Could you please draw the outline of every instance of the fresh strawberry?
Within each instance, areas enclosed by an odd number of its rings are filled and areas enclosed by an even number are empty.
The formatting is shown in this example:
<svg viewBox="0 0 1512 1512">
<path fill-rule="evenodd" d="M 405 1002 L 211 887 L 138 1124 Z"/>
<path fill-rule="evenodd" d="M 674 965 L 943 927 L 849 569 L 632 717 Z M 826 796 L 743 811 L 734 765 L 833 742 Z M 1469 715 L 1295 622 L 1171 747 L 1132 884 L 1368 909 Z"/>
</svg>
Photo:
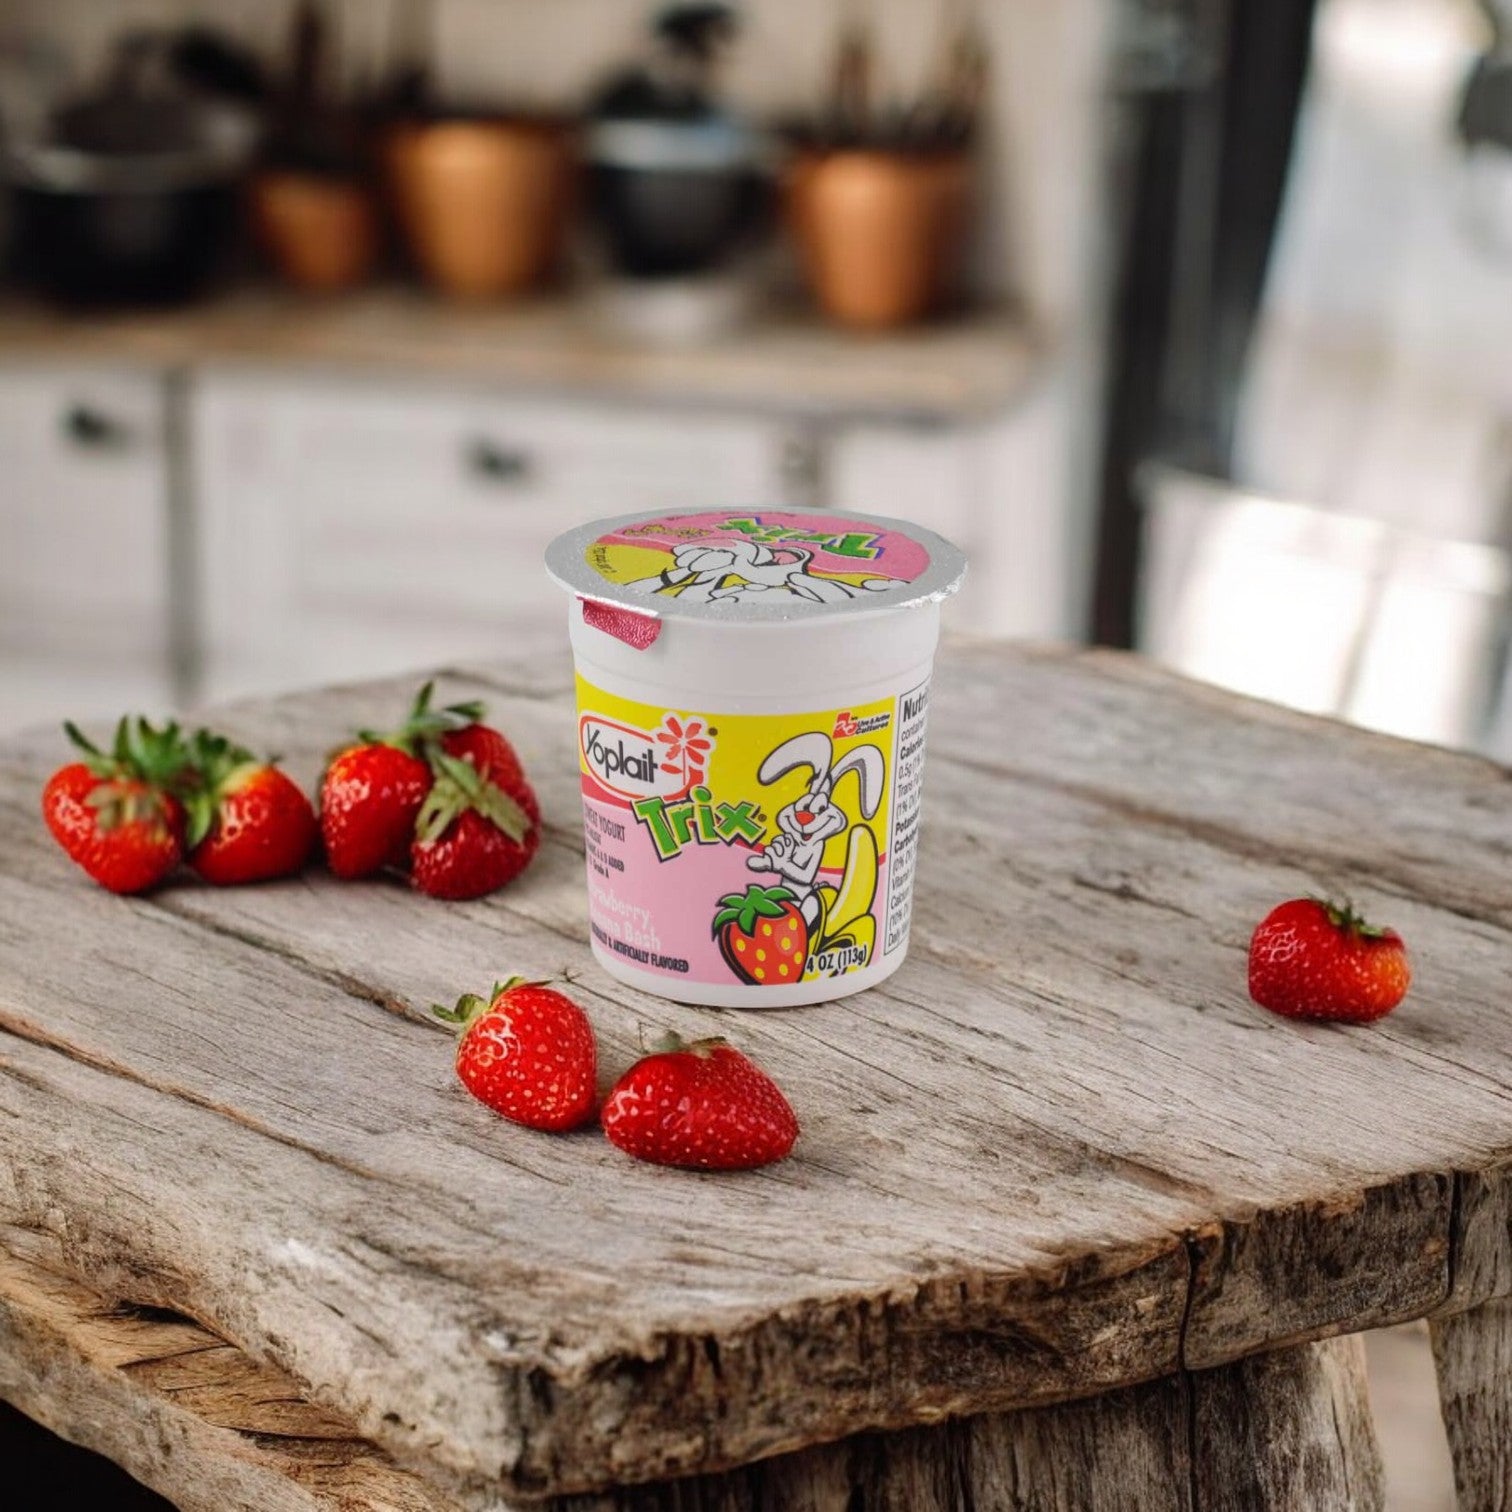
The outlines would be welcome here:
<svg viewBox="0 0 1512 1512">
<path fill-rule="evenodd" d="M 1286 1017 L 1368 1022 L 1383 1017 L 1400 1003 L 1410 985 L 1411 971 L 1403 941 L 1395 931 L 1366 924 L 1350 907 L 1314 898 L 1301 898 L 1280 904 L 1257 926 L 1250 944 L 1248 976 L 1250 994 L 1258 1004 Z"/>
<path fill-rule="evenodd" d="M 441 748 L 448 754 L 470 763 L 483 775 L 506 784 L 523 778 L 523 769 L 513 746 L 501 732 L 489 726 L 476 722 L 445 732 L 440 737 Z"/>
<path fill-rule="evenodd" d="M 672 1035 L 657 1052 L 639 1061 L 618 1082 L 604 1103 L 601 1121 L 608 1140 L 627 1153 L 655 1164 L 722 1170 L 754 1168 L 777 1161 L 789 1154 L 800 1132 L 796 1116 L 777 1085 L 747 1057 L 718 1038 L 687 1044 Z"/>
<path fill-rule="evenodd" d="M 540 813 L 537 799 L 509 742 L 496 731 L 477 723 L 446 733 L 431 745 L 429 756 L 436 779 L 421 809 L 411 850 L 412 881 L 417 888 L 434 897 L 455 900 L 475 898 L 502 887 L 523 871 L 535 854 L 540 844 Z"/>
<path fill-rule="evenodd" d="M 329 763 L 322 782 L 320 808 L 321 828 L 330 869 L 339 877 L 351 879 L 371 875 L 384 867 L 407 867 L 417 819 L 435 778 L 425 753 L 429 744 L 448 730 L 471 724 L 482 716 L 481 706 L 471 702 L 440 709 L 431 709 L 432 684 L 427 683 L 421 690 L 403 726 L 388 735 L 359 732 L 358 743 L 339 752 Z"/>
<path fill-rule="evenodd" d="M 84 759 L 55 771 L 43 790 L 42 811 L 50 831 L 67 854 L 101 885 L 116 893 L 136 893 L 156 885 L 174 869 L 183 854 L 184 811 L 170 789 L 183 780 L 190 759 L 176 723 L 157 730 L 143 719 L 121 719 L 110 753 L 101 752 L 71 723 L 64 726 L 71 741 L 84 753 Z"/>
<path fill-rule="evenodd" d="M 335 876 L 348 879 L 366 877 L 388 866 L 401 867 L 406 864 L 415 822 L 433 777 L 427 762 L 398 747 L 377 743 L 354 746 L 337 754 L 328 766 L 321 785 L 320 822 L 328 863 Z"/>
<path fill-rule="evenodd" d="M 578 1127 L 593 1114 L 596 1086 L 596 1047 L 591 1027 L 583 1011 L 565 995 L 545 985 L 515 977 L 495 986 L 490 999 L 465 994 L 453 1010 L 437 1005 L 433 1010 L 439 1018 L 462 1028 L 455 1064 L 459 1078 L 475 1097 L 510 1120 L 538 1130 L 561 1131 Z"/>
<path fill-rule="evenodd" d="M 191 744 L 196 778 L 194 791 L 187 797 L 189 864 L 207 881 L 217 885 L 252 883 L 290 875 L 300 870 L 308 859 L 319 829 L 311 804 L 300 788 L 271 762 L 258 760 L 252 753 L 209 731 L 200 730 Z"/>
<path fill-rule="evenodd" d="M 802 979 L 808 947 L 808 928 L 792 892 L 784 886 L 764 887 L 753 884 L 743 894 L 733 893 L 722 898 L 713 922 L 713 932 L 725 961 L 739 978 L 751 984 L 769 986 L 796 983 Z"/>
</svg>

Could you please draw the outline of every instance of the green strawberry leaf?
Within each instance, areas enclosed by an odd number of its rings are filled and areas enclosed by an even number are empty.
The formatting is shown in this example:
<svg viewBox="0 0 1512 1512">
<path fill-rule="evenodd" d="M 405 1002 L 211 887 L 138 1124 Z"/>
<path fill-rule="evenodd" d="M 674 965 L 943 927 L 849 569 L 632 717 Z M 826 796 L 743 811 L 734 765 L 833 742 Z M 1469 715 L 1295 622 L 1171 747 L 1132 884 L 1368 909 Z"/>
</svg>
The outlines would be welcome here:
<svg viewBox="0 0 1512 1512">
<path fill-rule="evenodd" d="M 420 844 L 433 844 L 441 838 L 453 822 L 467 811 L 476 811 L 517 844 L 524 844 L 531 827 L 530 817 L 518 802 L 496 785 L 486 780 L 469 761 L 464 761 L 437 748 L 430 753 L 431 764 L 437 776 L 417 818 L 416 837 Z"/>
<path fill-rule="evenodd" d="M 463 994 L 454 1007 L 448 1008 L 439 1004 L 432 1005 L 432 1013 L 439 1019 L 464 1031 L 479 1017 L 490 1008 L 492 1000 L 476 994 Z"/>
<path fill-rule="evenodd" d="M 648 1043 L 643 1039 L 643 1047 L 648 1055 L 691 1054 L 706 1059 L 715 1048 L 726 1046 L 729 1042 L 721 1036 L 711 1036 L 688 1042 L 674 1030 L 667 1030 Z"/>
<path fill-rule="evenodd" d="M 439 709 L 431 708 L 435 682 L 429 680 L 419 691 L 403 724 L 396 730 L 386 733 L 364 729 L 357 731 L 357 739 L 366 744 L 388 745 L 412 755 L 424 754 L 445 732 L 483 721 L 486 711 L 481 701 L 471 700 L 452 704 Z"/>
<path fill-rule="evenodd" d="M 1310 893 L 1309 898 L 1323 908 L 1331 925 L 1346 934 L 1362 940 L 1377 940 L 1385 937 L 1389 932 L 1387 928 L 1368 922 L 1356 908 L 1352 899 L 1347 898 L 1342 901 Z"/>
<path fill-rule="evenodd" d="M 784 905 L 795 901 L 796 895 L 786 886 L 763 887 L 752 883 L 743 894 L 730 894 L 720 899 L 720 907 L 714 918 L 713 932 L 716 937 L 725 926 L 733 925 L 749 937 L 754 934 L 758 918 L 782 918 L 786 911 Z"/>
</svg>

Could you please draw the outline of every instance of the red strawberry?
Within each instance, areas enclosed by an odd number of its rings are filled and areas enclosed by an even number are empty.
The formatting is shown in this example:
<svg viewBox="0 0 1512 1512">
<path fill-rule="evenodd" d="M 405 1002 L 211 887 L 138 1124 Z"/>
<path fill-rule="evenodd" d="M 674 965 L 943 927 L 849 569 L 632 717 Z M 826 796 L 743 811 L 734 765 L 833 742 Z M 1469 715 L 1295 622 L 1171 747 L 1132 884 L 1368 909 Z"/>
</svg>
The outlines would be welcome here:
<svg viewBox="0 0 1512 1512">
<path fill-rule="evenodd" d="M 596 1047 L 591 1027 L 582 1010 L 566 996 L 545 985 L 515 977 L 495 986 L 490 1000 L 466 994 L 452 1010 L 437 1005 L 433 1010 L 442 1020 L 462 1026 L 456 1061 L 457 1075 L 476 1098 L 510 1120 L 538 1130 L 563 1131 L 582 1125 L 593 1112 L 596 1084 Z"/>
<path fill-rule="evenodd" d="M 1395 931 L 1366 924 L 1351 908 L 1314 898 L 1301 898 L 1278 905 L 1255 929 L 1249 952 L 1249 991 L 1257 1003 L 1287 1017 L 1369 1022 L 1386 1015 L 1400 1003 L 1410 985 L 1411 971 L 1403 941 Z"/>
<path fill-rule="evenodd" d="M 792 892 L 784 886 L 764 888 L 753 883 L 744 894 L 731 894 L 721 898 L 712 929 L 723 957 L 737 977 L 756 985 L 772 986 L 796 983 L 802 979 L 808 946 L 808 928 Z"/>
<path fill-rule="evenodd" d="M 223 738 L 202 729 L 192 743 L 198 785 L 188 800 L 189 825 L 187 839 L 190 865 L 207 881 L 220 886 L 259 882 L 293 874 L 305 866 L 316 839 L 317 823 L 311 804 L 300 788 L 283 772 Z"/>
<path fill-rule="evenodd" d="M 441 747 L 447 754 L 471 762 L 482 775 L 511 782 L 523 776 L 523 769 L 513 746 L 500 731 L 477 722 L 444 732 L 440 738 Z"/>
<path fill-rule="evenodd" d="M 419 813 L 435 777 L 423 751 L 428 743 L 449 729 L 480 719 L 481 706 L 469 702 L 434 711 L 430 705 L 433 684 L 427 683 L 421 690 L 404 725 L 388 736 L 361 731 L 358 743 L 339 752 L 328 765 L 320 790 L 321 828 L 330 869 L 339 877 L 351 879 L 371 875 L 384 867 L 406 867 Z"/>
<path fill-rule="evenodd" d="M 744 1055 L 719 1038 L 686 1044 L 673 1035 L 661 1050 L 639 1061 L 615 1086 L 604 1103 L 601 1120 L 609 1141 L 639 1159 L 659 1164 L 719 1170 L 747 1169 L 771 1163 L 788 1156 L 800 1132 L 795 1114 L 775 1082 Z"/>
<path fill-rule="evenodd" d="M 142 719 L 121 719 L 110 754 L 99 751 L 73 724 L 64 724 L 70 738 L 85 754 L 85 760 L 62 767 L 47 781 L 42 797 L 42 811 L 50 831 L 67 854 L 101 885 L 116 893 L 137 893 L 155 885 L 171 872 L 182 856 L 184 812 L 169 788 L 181 780 L 188 765 L 188 752 L 175 723 L 159 731 Z"/>
<path fill-rule="evenodd" d="M 405 865 L 417 815 L 433 780 L 429 765 L 420 758 L 394 746 L 374 743 L 351 747 L 337 754 L 328 766 L 321 787 L 320 822 L 328 863 L 335 876 L 350 879 L 368 876 L 385 867 Z"/>
<path fill-rule="evenodd" d="M 496 731 L 476 723 L 442 735 L 429 751 L 435 782 L 421 809 L 411 850 L 412 883 L 433 897 L 456 900 L 475 898 L 500 888 L 524 870 L 540 846 L 540 813 L 537 799 L 509 742 Z"/>
</svg>

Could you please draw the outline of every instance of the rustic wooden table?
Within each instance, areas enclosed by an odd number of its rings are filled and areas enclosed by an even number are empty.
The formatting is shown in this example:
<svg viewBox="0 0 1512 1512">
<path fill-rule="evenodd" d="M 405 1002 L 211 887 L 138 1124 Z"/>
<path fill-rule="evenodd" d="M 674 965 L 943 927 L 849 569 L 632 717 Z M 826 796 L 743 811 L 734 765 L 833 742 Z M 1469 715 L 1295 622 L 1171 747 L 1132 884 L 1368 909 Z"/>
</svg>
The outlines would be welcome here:
<svg viewBox="0 0 1512 1512">
<path fill-rule="evenodd" d="M 476 906 L 430 903 L 393 884 L 336 885 L 323 876 L 236 892 L 183 885 L 124 901 L 90 888 L 50 845 L 35 814 L 38 783 L 62 745 L 40 734 L 0 751 L 0 1397 L 117 1460 L 186 1509 L 550 1507 L 772 1512 L 1378 1508 L 1382 1490 L 1355 1332 L 1399 1319 L 1432 1317 L 1464 1512 L 1512 1506 L 1512 786 L 1503 770 L 1191 688 L 1129 659 L 956 645 L 939 668 L 912 956 L 884 988 L 824 1008 L 731 1016 L 638 997 L 598 973 L 587 956 L 569 684 L 558 664 L 446 677 L 444 691 L 487 696 L 538 777 L 552 841 L 522 883 Z M 700 1176 L 632 1164 L 591 1131 L 555 1138 L 514 1130 L 466 1098 L 428 1004 L 506 972 L 574 974 L 612 1068 L 629 1062 L 643 1026 L 725 1031 L 757 1055 L 789 1090 L 806 1128 L 794 1160 L 755 1175 Z M 1299 1026 L 1263 1014 L 1244 992 L 1247 931 L 1275 900 L 1322 886 L 1347 888 L 1412 942 L 1419 981 L 1395 1017 L 1368 1030 Z M 390 684 L 314 693 L 228 710 L 223 723 L 313 780 L 319 756 L 348 727 L 390 719 L 409 689 Z"/>
</svg>

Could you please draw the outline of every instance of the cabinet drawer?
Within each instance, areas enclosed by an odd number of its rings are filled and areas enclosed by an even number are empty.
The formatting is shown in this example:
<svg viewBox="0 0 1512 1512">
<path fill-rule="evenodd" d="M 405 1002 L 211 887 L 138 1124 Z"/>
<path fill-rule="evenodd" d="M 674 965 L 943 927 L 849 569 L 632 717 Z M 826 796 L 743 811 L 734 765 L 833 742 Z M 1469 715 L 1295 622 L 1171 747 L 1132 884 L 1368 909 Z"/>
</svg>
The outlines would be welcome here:
<svg viewBox="0 0 1512 1512">
<path fill-rule="evenodd" d="M 424 396 L 418 399 L 349 392 L 306 396 L 298 407 L 281 461 L 288 472 L 298 567 L 293 592 L 299 602 L 320 610 L 334 603 L 408 615 L 471 617 L 494 623 L 555 604 L 555 592 L 540 565 L 545 546 L 558 531 L 599 514 L 760 498 L 770 483 L 776 444 L 765 427 L 747 422 L 527 400 Z"/>
<path fill-rule="evenodd" d="M 160 655 L 167 639 L 168 550 L 161 386 L 150 376 L 20 365 L 0 369 L 0 646 L 119 656 Z"/>
<path fill-rule="evenodd" d="M 288 667 L 290 679 L 357 677 L 443 659 L 506 656 L 523 631 L 556 624 L 565 606 L 541 565 L 545 547 L 558 532 L 592 517 L 640 509 L 748 506 L 779 493 L 783 433 L 778 423 L 648 408 L 421 390 L 418 394 L 370 384 L 279 383 L 242 377 L 209 384 L 201 404 L 203 537 L 212 659 Z"/>
</svg>

